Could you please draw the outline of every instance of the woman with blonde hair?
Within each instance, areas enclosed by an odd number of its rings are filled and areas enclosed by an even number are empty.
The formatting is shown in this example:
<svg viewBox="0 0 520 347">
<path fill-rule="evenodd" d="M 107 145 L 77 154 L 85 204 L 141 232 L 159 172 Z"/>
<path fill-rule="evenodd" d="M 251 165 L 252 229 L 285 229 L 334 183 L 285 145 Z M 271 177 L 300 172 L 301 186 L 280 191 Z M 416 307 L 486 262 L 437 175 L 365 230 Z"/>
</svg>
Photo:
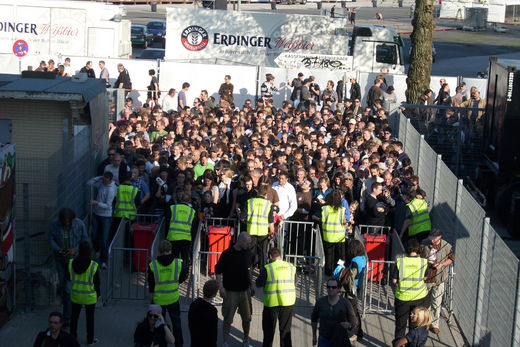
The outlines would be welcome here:
<svg viewBox="0 0 520 347">
<path fill-rule="evenodd" d="M 414 309 L 410 315 L 411 321 L 415 326 L 415 327 L 411 329 L 406 336 L 399 339 L 393 346 L 400 347 L 421 347 L 425 346 L 428 336 L 428 331 L 430 326 L 432 322 L 432 317 L 430 312 L 426 307 L 419 306 Z"/>
</svg>

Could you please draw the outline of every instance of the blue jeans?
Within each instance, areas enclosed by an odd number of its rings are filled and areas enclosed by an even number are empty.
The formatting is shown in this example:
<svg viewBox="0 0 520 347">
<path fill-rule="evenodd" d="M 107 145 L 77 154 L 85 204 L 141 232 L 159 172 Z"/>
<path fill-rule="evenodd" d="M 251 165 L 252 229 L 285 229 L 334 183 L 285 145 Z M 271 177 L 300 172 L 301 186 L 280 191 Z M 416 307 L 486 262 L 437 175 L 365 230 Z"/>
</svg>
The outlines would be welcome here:
<svg viewBox="0 0 520 347">
<path fill-rule="evenodd" d="M 168 311 L 172 324 L 172 332 L 174 336 L 175 340 L 175 347 L 182 347 L 183 343 L 182 328 L 180 314 L 180 305 L 178 301 L 173 304 L 162 306 L 162 313 L 164 318 L 166 319 L 166 311 Z"/>
<path fill-rule="evenodd" d="M 67 280 L 68 266 L 68 258 L 66 263 L 63 262 L 62 257 L 55 257 L 56 266 L 59 282 L 59 291 L 62 298 L 63 306 L 63 315 L 65 319 L 71 319 L 72 306 L 70 297 L 71 291 L 71 284 L 70 280 Z"/>
<path fill-rule="evenodd" d="M 318 347 L 330 347 L 332 342 L 329 340 L 321 336 L 319 336 L 318 341 Z"/>
<path fill-rule="evenodd" d="M 92 242 L 95 250 L 100 250 L 100 263 L 106 263 L 108 259 L 108 254 L 110 231 L 112 221 L 112 217 L 106 217 L 100 216 L 93 214 Z"/>
</svg>

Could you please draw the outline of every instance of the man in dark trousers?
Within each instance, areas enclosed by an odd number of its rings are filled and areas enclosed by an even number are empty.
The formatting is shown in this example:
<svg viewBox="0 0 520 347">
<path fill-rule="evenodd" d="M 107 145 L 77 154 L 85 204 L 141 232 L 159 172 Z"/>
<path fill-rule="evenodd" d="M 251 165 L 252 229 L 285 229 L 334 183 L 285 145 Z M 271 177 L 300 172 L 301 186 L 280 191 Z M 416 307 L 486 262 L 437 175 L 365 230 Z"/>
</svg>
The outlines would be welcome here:
<svg viewBox="0 0 520 347">
<path fill-rule="evenodd" d="M 204 284 L 203 291 L 203 298 L 198 298 L 190 304 L 188 315 L 188 322 L 191 338 L 191 347 L 217 347 L 218 327 L 218 315 L 217 310 L 211 302 L 216 297 L 219 288 L 217 280 L 209 280 Z"/>
<path fill-rule="evenodd" d="M 264 307 L 262 318 L 262 326 L 264 335 L 263 342 L 263 347 L 272 347 L 277 321 L 279 319 L 280 341 L 281 347 L 292 347 L 291 332 L 291 328 L 293 309 L 296 299 L 295 279 L 296 267 L 292 264 L 282 260 L 280 250 L 273 248 L 269 252 L 270 263 L 265 265 L 256 281 L 256 287 L 264 287 L 263 295 Z"/>
<path fill-rule="evenodd" d="M 269 240 L 269 236 L 273 234 L 274 228 L 274 217 L 273 215 L 274 207 L 268 199 L 267 201 L 267 196 L 270 186 L 265 184 L 260 184 L 258 190 L 258 195 L 255 197 L 247 201 L 247 207 L 242 212 L 241 219 L 246 220 L 247 228 L 247 232 L 251 237 L 251 248 L 253 260 L 253 265 L 258 265 L 261 270 L 263 268 L 267 260 L 267 248 Z"/>
<path fill-rule="evenodd" d="M 215 268 L 216 277 L 219 284 L 220 295 L 223 299 L 222 312 L 223 318 L 223 347 L 228 347 L 228 341 L 232 322 L 234 315 L 238 307 L 242 320 L 242 325 L 244 337 L 243 342 L 244 347 L 249 347 L 249 335 L 252 307 L 251 297 L 255 294 L 252 278 L 251 253 L 250 249 L 251 239 L 250 235 L 243 231 L 239 235 L 236 243 L 223 252 Z"/>
<path fill-rule="evenodd" d="M 152 297 L 153 304 L 162 306 L 162 314 L 164 318 L 167 309 L 172 323 L 173 333 L 175 340 L 175 346 L 179 347 L 183 346 L 182 328 L 180 315 L 179 292 L 179 285 L 186 279 L 187 273 L 187 268 L 186 264 L 183 260 L 176 258 L 172 255 L 172 247 L 170 241 L 164 240 L 159 243 L 159 255 L 156 260 L 152 261 L 149 266 L 150 270 L 148 274 L 149 291 Z"/>
<path fill-rule="evenodd" d="M 177 204 L 170 206 L 166 209 L 166 220 L 169 221 L 169 226 L 166 239 L 172 243 L 172 253 L 174 257 L 180 257 L 184 262 L 189 263 L 190 255 L 192 236 L 196 231 L 198 223 L 198 219 L 196 211 L 191 205 L 191 196 L 188 192 L 180 191 L 177 195 Z"/>
</svg>

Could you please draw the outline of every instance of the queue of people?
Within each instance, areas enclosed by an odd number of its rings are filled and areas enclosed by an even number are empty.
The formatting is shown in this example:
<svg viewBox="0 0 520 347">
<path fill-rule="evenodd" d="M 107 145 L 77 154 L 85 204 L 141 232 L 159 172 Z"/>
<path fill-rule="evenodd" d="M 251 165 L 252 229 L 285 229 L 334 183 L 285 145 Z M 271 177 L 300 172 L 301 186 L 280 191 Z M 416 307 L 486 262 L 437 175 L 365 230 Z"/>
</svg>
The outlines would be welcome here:
<svg viewBox="0 0 520 347">
<path fill-rule="evenodd" d="M 269 97 L 278 90 L 272 86 L 273 76 L 268 74 L 263 96 L 254 105 L 249 99 L 241 108 L 233 103 L 233 89 L 228 75 L 220 89 L 221 103 L 208 99 L 205 89 L 192 103 L 179 93 L 178 109 L 164 110 L 157 102 L 153 108 L 145 106 L 138 110 L 127 100 L 123 117 L 110 126 L 108 157 L 97 167 L 97 177 L 88 182 L 97 188 L 97 196 L 92 200 L 94 219 L 92 239 L 94 258 L 99 260 L 101 271 L 108 267 L 106 255 L 108 244 L 123 217 L 132 220 L 136 213 L 158 212 L 167 218 L 167 229 L 160 247 L 160 256 L 151 262 L 148 281 L 153 305 L 141 325 L 138 342 L 159 334 L 168 343 L 183 346 L 179 304 L 179 285 L 185 280 L 190 258 L 193 237 L 200 219 L 212 217 L 236 218 L 243 227 L 236 243 L 224 252 L 215 267 L 218 291 L 223 299 L 223 344 L 227 345 L 233 316 L 238 307 L 242 320 L 243 346 L 249 345 L 250 309 L 256 287 L 264 287 L 264 311 L 262 317 L 265 346 L 271 346 L 277 319 L 280 325 L 282 346 L 292 346 L 290 331 L 292 308 L 295 302 L 295 267 L 283 261 L 277 248 L 268 246 L 276 237 L 276 226 L 285 221 L 311 221 L 320 225 L 326 258 L 325 274 L 332 277 L 338 259 L 344 260 L 346 274 L 327 281 L 328 296 L 319 300 L 312 316 L 314 341 L 320 346 L 330 346 L 335 341 L 350 341 L 363 338 L 357 299 L 366 265 L 363 249 L 352 237 L 353 226 L 360 224 L 390 226 L 401 232 L 404 241 L 427 243 L 428 260 L 422 261 L 423 250 L 414 246 L 400 264 L 394 278 L 396 286 L 396 342 L 404 337 L 408 315 L 424 302 L 429 287 L 433 293 L 434 331 L 438 332 L 439 297 L 443 292 L 447 266 L 454 260 L 453 251 L 445 252 L 447 246 L 432 233 L 426 194 L 421 188 L 402 143 L 393 137 L 383 105 L 388 88 L 383 76 L 376 77 L 366 108 L 360 107 L 361 94 L 353 100 L 343 98 L 331 82 L 322 94 L 313 79 L 304 79 L 301 73 L 289 84 L 293 89 L 291 99 L 276 107 Z M 66 273 L 84 241 L 89 241 L 85 225 L 66 208 L 51 229 L 50 242 L 55 255 L 64 305 L 63 324 L 76 319 L 79 309 L 71 304 Z M 151 322 L 163 322 L 167 311 L 172 322 L 172 329 L 152 327 Z M 215 285 L 210 285 L 203 297 L 206 303 L 215 295 Z M 337 307 L 334 317 L 323 315 L 327 305 Z M 201 310 L 214 313 L 200 300 L 192 315 Z M 95 344 L 93 329 L 88 328 L 87 341 Z M 429 270 L 439 270 L 426 284 L 419 281 L 429 277 Z M 252 273 L 256 266 L 261 273 L 254 282 Z M 75 304 L 86 304 L 88 316 L 94 313 L 82 299 Z M 419 288 L 413 298 L 408 293 L 410 287 Z M 298 240 L 301 249 L 308 251 L 310 246 Z M 97 263 L 89 266 L 94 275 L 98 271 Z M 185 91 L 191 86 L 185 81 L 181 90 Z M 347 333 L 337 329 L 338 325 L 348 329 Z M 126 246 L 131 247 L 131 239 L 127 237 Z M 410 263 L 418 269 L 409 271 Z M 346 287 L 345 298 L 339 296 Z M 320 109 L 317 100 L 324 101 Z"/>
</svg>

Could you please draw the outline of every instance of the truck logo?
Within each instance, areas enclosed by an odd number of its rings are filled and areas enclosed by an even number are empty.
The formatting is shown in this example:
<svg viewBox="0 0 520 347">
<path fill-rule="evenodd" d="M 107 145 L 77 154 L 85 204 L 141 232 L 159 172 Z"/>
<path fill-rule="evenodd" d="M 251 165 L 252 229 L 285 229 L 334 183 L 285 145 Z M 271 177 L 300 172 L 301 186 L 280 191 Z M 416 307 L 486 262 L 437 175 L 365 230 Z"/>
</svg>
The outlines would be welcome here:
<svg viewBox="0 0 520 347">
<path fill-rule="evenodd" d="M 182 31 L 181 38 L 182 43 L 185 48 L 191 51 L 199 51 L 203 49 L 207 46 L 208 42 L 208 35 L 207 31 L 203 28 L 199 26 L 194 25 L 186 28 Z"/>
</svg>

